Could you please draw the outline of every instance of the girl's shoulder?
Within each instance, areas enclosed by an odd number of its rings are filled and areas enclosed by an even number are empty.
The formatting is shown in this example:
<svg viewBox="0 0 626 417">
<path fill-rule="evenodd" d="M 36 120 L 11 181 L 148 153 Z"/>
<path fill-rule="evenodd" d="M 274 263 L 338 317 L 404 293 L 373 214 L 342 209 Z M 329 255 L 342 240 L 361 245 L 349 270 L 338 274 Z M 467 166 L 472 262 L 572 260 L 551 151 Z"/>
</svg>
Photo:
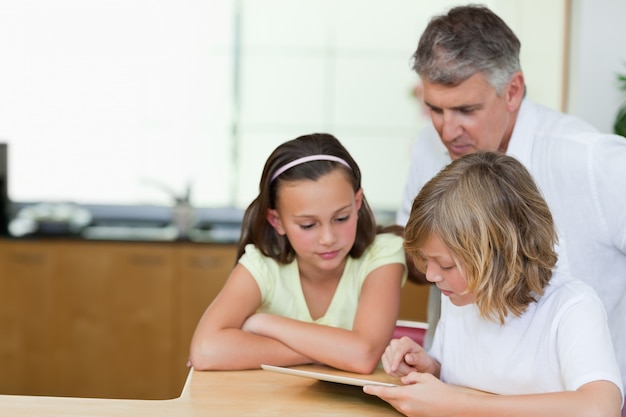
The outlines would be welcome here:
<svg viewBox="0 0 626 417">
<path fill-rule="evenodd" d="M 390 263 L 399 263 L 406 264 L 406 258 L 403 246 L 403 238 L 392 233 L 377 234 L 374 240 L 359 259 L 354 261 L 363 265 L 368 265 L 373 268 Z"/>
<path fill-rule="evenodd" d="M 399 251 L 403 251 L 403 238 L 393 233 L 380 233 L 375 236 L 375 238 L 366 251 L 376 253 L 394 253 Z"/>
<path fill-rule="evenodd" d="M 280 269 L 280 264 L 274 259 L 263 254 L 260 249 L 253 244 L 247 244 L 244 249 L 244 252 L 237 262 L 245 266 L 254 276 L 257 271 L 264 274 Z"/>
</svg>

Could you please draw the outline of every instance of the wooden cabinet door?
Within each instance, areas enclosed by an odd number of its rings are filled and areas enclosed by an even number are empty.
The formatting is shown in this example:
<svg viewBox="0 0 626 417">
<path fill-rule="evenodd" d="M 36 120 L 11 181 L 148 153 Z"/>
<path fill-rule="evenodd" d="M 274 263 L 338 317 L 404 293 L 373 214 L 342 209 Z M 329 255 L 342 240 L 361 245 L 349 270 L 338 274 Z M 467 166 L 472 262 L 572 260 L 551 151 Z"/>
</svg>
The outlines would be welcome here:
<svg viewBox="0 0 626 417">
<path fill-rule="evenodd" d="M 140 244 L 109 242 L 72 242 L 65 244 L 59 252 L 59 266 L 54 297 L 58 304 L 55 316 L 55 355 L 54 362 L 58 383 L 52 391 L 53 395 L 113 398 L 160 399 L 173 397 L 172 376 L 170 370 L 173 340 L 172 303 L 174 289 L 173 250 L 170 245 Z"/>
<path fill-rule="evenodd" d="M 0 394 L 19 394 L 46 395 L 55 378 L 50 365 L 51 335 L 51 318 L 56 307 L 52 295 L 56 267 L 55 246 L 28 241 L 12 242 L 0 240 L 0 294 L 2 298 L 0 305 Z"/>
<path fill-rule="evenodd" d="M 115 261 L 110 278 L 114 288 L 111 300 L 110 317 L 115 335 L 112 360 L 118 368 L 114 380 L 117 387 L 111 395 L 116 398 L 163 399 L 175 397 L 181 392 L 174 389 L 174 378 L 171 372 L 171 360 L 175 344 L 173 300 L 176 288 L 174 269 L 174 248 L 170 245 L 117 244 L 115 248 Z"/>
<path fill-rule="evenodd" d="M 219 292 L 230 274 L 235 264 L 236 246 L 232 245 L 180 245 L 177 250 L 177 276 L 180 292 L 178 297 L 179 303 L 177 310 L 179 314 L 177 321 L 178 325 L 177 331 L 178 351 L 174 358 L 173 368 L 177 383 L 181 391 L 188 372 L 186 365 L 191 339 L 196 326 L 201 316 L 205 310 Z"/>
<path fill-rule="evenodd" d="M 116 393 L 115 389 L 124 385 L 125 379 L 116 380 L 119 376 L 119 366 L 114 360 L 116 346 L 115 341 L 117 332 L 112 317 L 114 307 L 113 302 L 117 288 L 112 278 L 116 260 L 114 245 L 92 242 L 88 244 L 69 242 L 61 246 L 57 254 L 59 267 L 55 278 L 54 297 L 57 308 L 54 315 L 54 347 L 52 360 L 57 382 L 48 395 L 87 397 L 105 397 Z"/>
</svg>

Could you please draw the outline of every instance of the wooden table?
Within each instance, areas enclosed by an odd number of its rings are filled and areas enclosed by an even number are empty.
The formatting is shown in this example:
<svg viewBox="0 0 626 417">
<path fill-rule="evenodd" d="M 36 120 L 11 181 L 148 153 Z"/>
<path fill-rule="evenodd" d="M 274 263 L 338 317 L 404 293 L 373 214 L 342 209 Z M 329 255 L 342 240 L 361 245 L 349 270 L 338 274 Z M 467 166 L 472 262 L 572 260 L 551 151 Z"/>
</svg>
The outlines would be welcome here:
<svg viewBox="0 0 626 417">
<path fill-rule="evenodd" d="M 0 415 L 13 417 L 56 416 L 73 417 L 126 416 L 175 417 L 230 416 L 262 416 L 266 417 L 291 415 L 304 416 L 332 415 L 337 416 L 396 416 L 401 415 L 386 403 L 378 398 L 363 393 L 361 387 L 338 384 L 260 370 L 220 372 L 200 372 L 191 370 L 180 398 L 169 400 L 130 400 L 19 396 L 0 395 Z M 388 378 L 380 369 L 369 378 L 387 382 Z M 344 372 L 348 376 L 363 376 Z"/>
</svg>

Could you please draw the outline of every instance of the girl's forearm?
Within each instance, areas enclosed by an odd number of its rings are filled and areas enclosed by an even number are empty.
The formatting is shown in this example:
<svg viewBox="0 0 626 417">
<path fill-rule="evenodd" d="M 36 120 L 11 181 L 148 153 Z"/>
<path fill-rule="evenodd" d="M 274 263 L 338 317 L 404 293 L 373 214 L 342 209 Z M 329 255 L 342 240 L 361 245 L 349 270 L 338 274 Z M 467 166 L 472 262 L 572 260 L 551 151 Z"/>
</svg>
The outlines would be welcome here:
<svg viewBox="0 0 626 417">
<path fill-rule="evenodd" d="M 225 329 L 192 343 L 190 358 L 191 365 L 198 370 L 239 370 L 260 368 L 260 364 L 268 364 L 280 366 L 287 366 L 311 363 L 312 360 L 277 340 L 272 338 L 246 332 L 240 329 Z"/>
<path fill-rule="evenodd" d="M 371 341 L 353 331 L 312 323 L 308 323 L 277 316 L 266 315 L 253 332 L 278 340 L 304 356 L 324 364 L 348 371 L 366 374 L 371 373 L 376 367 L 384 350 L 387 341 L 379 342 Z"/>
</svg>

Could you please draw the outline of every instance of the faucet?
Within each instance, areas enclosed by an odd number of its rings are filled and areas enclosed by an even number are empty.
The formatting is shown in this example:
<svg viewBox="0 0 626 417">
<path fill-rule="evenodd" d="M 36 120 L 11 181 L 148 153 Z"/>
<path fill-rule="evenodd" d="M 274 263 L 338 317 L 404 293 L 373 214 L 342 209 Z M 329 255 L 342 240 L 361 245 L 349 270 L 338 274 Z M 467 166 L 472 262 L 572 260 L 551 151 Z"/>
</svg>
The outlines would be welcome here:
<svg viewBox="0 0 626 417">
<path fill-rule="evenodd" d="M 190 201 L 191 185 L 188 183 L 185 189 L 185 193 L 179 197 L 174 197 L 175 204 L 172 210 L 172 221 L 178 232 L 179 239 L 188 239 L 190 231 L 195 221 L 195 213 Z"/>
<path fill-rule="evenodd" d="M 195 222 L 195 212 L 190 200 L 191 194 L 191 183 L 187 183 L 183 194 L 176 193 L 173 189 L 159 181 L 153 180 L 145 180 L 145 182 L 152 186 L 160 189 L 170 195 L 173 199 L 174 204 L 171 210 L 171 222 L 178 232 L 178 239 L 188 239 L 190 231 Z"/>
</svg>

